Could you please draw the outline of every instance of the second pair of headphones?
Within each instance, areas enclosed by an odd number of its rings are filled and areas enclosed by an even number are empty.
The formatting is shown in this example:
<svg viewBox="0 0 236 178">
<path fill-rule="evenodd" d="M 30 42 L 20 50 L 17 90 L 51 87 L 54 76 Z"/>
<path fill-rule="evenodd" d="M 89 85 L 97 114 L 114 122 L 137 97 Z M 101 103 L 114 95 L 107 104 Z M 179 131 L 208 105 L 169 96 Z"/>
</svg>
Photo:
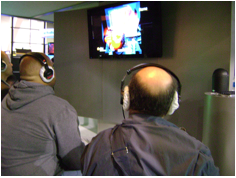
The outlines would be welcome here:
<svg viewBox="0 0 236 178">
<path fill-rule="evenodd" d="M 47 61 L 44 56 L 39 53 L 33 52 L 29 52 L 31 53 L 27 53 L 20 58 L 19 63 L 20 63 L 23 58 L 27 56 L 30 56 L 37 60 L 43 65 L 41 69 L 40 70 L 40 74 L 39 74 L 41 78 L 45 83 L 49 83 L 53 80 L 55 75 L 54 76 L 54 71 L 53 67 L 49 66 L 47 63 Z"/>
<path fill-rule="evenodd" d="M 5 72 L 7 69 L 7 64 L 5 63 L 6 62 L 1 59 L 1 72 Z"/>
<path fill-rule="evenodd" d="M 120 103 L 123 107 L 123 110 L 128 110 L 129 108 L 130 101 L 129 94 L 129 87 L 127 86 L 124 87 L 124 83 L 126 76 L 130 74 L 134 71 L 147 67 L 149 67 L 151 66 L 160 68 L 164 70 L 176 79 L 178 87 L 177 88 L 177 93 L 175 93 L 174 98 L 174 99 L 179 101 L 178 102 L 177 104 L 179 104 L 181 96 L 181 84 L 179 79 L 172 71 L 165 67 L 154 63 L 144 63 L 137 65 L 131 68 L 126 71 L 127 73 L 123 78 L 121 82 L 121 96 Z M 171 113 L 173 113 L 172 110 Z"/>
</svg>

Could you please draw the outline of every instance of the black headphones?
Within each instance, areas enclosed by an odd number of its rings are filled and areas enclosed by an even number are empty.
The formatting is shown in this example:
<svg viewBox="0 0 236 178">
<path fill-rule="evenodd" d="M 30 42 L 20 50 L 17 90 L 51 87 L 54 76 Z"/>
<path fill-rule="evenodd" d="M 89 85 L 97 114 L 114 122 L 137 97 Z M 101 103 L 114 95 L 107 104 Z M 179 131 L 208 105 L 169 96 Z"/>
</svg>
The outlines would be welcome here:
<svg viewBox="0 0 236 178">
<path fill-rule="evenodd" d="M 178 100 L 180 103 L 181 95 L 181 84 L 179 78 L 170 70 L 165 67 L 158 64 L 152 63 L 142 63 L 140 64 L 135 66 L 127 70 L 127 73 L 123 78 L 121 82 L 121 97 L 120 104 L 123 105 L 124 93 L 124 83 L 126 76 L 132 73 L 132 72 L 137 70 L 140 69 L 147 67 L 152 66 L 160 68 L 164 70 L 176 79 L 178 86 L 177 88 L 178 96 L 179 97 Z"/>
<path fill-rule="evenodd" d="M 5 62 L 5 60 L 4 62 L 1 58 L 1 72 L 5 72 L 7 68 L 7 66 Z"/>
<path fill-rule="evenodd" d="M 19 63 L 20 63 L 23 58 L 27 56 L 30 56 L 38 60 L 43 66 L 40 70 L 40 76 L 42 80 L 46 83 L 48 83 L 52 81 L 54 77 L 54 71 L 53 67 L 49 66 L 47 63 L 47 61 L 44 56 L 43 56 L 39 53 L 33 52 L 29 52 L 31 53 L 27 53 L 20 58 Z"/>
</svg>

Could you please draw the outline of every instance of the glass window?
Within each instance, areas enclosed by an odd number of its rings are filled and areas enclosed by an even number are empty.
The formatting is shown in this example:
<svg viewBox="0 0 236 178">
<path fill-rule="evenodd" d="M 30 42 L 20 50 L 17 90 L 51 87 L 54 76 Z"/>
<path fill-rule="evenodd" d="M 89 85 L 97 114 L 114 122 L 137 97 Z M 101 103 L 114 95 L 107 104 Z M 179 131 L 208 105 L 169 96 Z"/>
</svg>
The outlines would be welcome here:
<svg viewBox="0 0 236 178">
<path fill-rule="evenodd" d="M 25 42 L 30 43 L 30 29 L 20 29 L 16 28 L 18 29 L 13 29 L 13 43 L 18 42 Z"/>
<path fill-rule="evenodd" d="M 43 44 L 39 45 L 41 44 L 31 44 L 31 48 L 29 48 L 33 51 L 31 52 L 44 52 L 44 45 Z"/>
<path fill-rule="evenodd" d="M 40 30 L 31 30 L 31 38 L 30 42 L 33 43 L 37 43 L 42 44 L 44 41 L 44 39 L 41 34 L 42 34 Z"/>
<path fill-rule="evenodd" d="M 41 31 L 42 29 L 43 31 L 45 22 L 37 20 L 14 17 L 13 18 L 13 50 L 20 49 L 31 49 L 31 51 L 36 52 L 44 52 L 44 45 L 45 41 L 41 34 Z"/>
<path fill-rule="evenodd" d="M 13 49 L 13 55 L 15 55 L 16 49 L 29 49 L 34 52 L 43 52 L 47 53 L 48 52 L 44 49 L 46 45 L 45 44 L 45 38 L 42 37 L 41 33 L 47 23 L 43 21 L 32 19 L 23 18 L 6 16 L 5 15 L 1 15 L 1 46 L 1 50 L 5 51 L 9 51 L 9 53 L 12 53 L 11 49 Z M 51 27 L 55 24 L 51 23 L 50 25 Z"/>
<path fill-rule="evenodd" d="M 30 26 L 30 19 L 21 18 L 15 17 L 13 19 L 13 27 L 24 28 L 28 28 L 29 30 Z"/>
<path fill-rule="evenodd" d="M 31 45 L 28 43 L 13 43 L 13 51 L 16 51 L 16 49 L 31 49 Z"/>
<path fill-rule="evenodd" d="M 44 22 L 42 21 L 35 20 L 31 20 L 31 29 L 44 29 Z"/>
<path fill-rule="evenodd" d="M 11 53 L 11 23 L 12 17 L 8 16 L 1 15 L 1 50 L 5 51 L 9 51 L 7 52 Z"/>
<path fill-rule="evenodd" d="M 45 38 L 45 53 L 48 54 L 48 43 L 53 42 L 54 42 L 54 33 L 52 37 L 49 37 Z M 46 29 L 54 29 L 54 23 L 46 22 Z"/>
</svg>

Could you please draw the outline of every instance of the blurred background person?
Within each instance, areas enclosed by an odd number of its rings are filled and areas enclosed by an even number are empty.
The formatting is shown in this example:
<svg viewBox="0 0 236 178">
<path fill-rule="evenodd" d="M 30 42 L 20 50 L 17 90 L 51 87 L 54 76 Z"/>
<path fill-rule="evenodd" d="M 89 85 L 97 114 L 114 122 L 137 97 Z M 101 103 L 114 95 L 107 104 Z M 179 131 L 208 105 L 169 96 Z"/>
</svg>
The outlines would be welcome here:
<svg viewBox="0 0 236 178">
<path fill-rule="evenodd" d="M 17 79 L 15 75 L 14 74 L 10 76 L 9 76 L 6 81 L 7 81 L 7 82 L 10 86 L 14 85 L 17 81 Z"/>
<path fill-rule="evenodd" d="M 10 88 L 10 84 L 7 81 L 8 77 L 12 75 L 13 75 L 12 70 L 12 66 L 13 66 L 7 54 L 3 51 L 1 51 L 1 100 L 3 100 L 3 99 L 8 92 L 9 88 Z"/>
</svg>

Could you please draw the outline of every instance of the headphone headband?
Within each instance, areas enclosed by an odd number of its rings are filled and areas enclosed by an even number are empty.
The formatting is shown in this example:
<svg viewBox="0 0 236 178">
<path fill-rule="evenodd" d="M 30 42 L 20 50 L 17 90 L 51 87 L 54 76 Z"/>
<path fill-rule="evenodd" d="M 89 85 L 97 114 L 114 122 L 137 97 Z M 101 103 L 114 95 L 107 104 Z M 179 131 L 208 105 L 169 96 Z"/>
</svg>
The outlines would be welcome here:
<svg viewBox="0 0 236 178">
<path fill-rule="evenodd" d="M 176 79 L 178 87 L 177 86 L 177 91 L 175 91 L 175 94 L 172 100 L 172 102 L 169 108 L 167 113 L 165 114 L 171 115 L 179 106 L 179 104 L 181 96 L 180 97 L 181 91 L 181 85 L 180 81 L 176 75 L 171 71 L 165 67 L 158 64 L 152 63 L 142 63 L 140 64 L 135 66 L 131 68 L 126 71 L 127 72 L 123 78 L 121 82 L 121 93 L 120 104 L 122 105 L 122 109 L 124 120 L 125 118 L 124 110 L 128 110 L 130 106 L 130 98 L 129 89 L 127 85 L 123 90 L 124 83 L 126 76 L 133 72 L 133 71 L 137 71 L 136 70 L 151 66 L 160 68 L 164 70 L 168 73 L 173 77 Z M 177 105 L 176 103 L 177 101 Z M 176 98 L 177 97 L 179 98 Z"/>
<path fill-rule="evenodd" d="M 31 52 L 27 53 L 22 56 L 21 57 L 19 61 L 19 64 L 23 58 L 27 56 L 30 56 L 38 60 L 41 64 L 46 65 L 47 65 L 47 62 L 44 56 L 43 56 L 39 53 L 34 52 Z"/>
<path fill-rule="evenodd" d="M 31 53 L 27 53 L 20 58 L 19 63 L 20 63 L 23 58 L 27 56 L 30 56 L 39 61 L 43 66 L 40 71 L 40 76 L 43 81 L 47 83 L 51 82 L 53 80 L 54 76 L 54 69 L 50 66 L 47 64 L 47 61 L 44 56 L 39 53 L 35 52 L 29 52 Z"/>
<path fill-rule="evenodd" d="M 151 66 L 160 68 L 164 70 L 168 73 L 175 78 L 178 84 L 178 86 L 177 91 L 179 96 L 179 100 L 180 100 L 181 90 L 181 84 L 179 79 L 172 71 L 165 67 L 158 64 L 152 63 L 143 63 L 139 64 L 131 68 L 126 71 L 127 73 L 123 78 L 121 82 L 121 96 L 123 92 L 124 83 L 126 76 L 132 73 L 132 72 L 137 70 L 140 69 Z M 123 100 L 121 97 L 121 104 L 123 104 Z"/>
</svg>

